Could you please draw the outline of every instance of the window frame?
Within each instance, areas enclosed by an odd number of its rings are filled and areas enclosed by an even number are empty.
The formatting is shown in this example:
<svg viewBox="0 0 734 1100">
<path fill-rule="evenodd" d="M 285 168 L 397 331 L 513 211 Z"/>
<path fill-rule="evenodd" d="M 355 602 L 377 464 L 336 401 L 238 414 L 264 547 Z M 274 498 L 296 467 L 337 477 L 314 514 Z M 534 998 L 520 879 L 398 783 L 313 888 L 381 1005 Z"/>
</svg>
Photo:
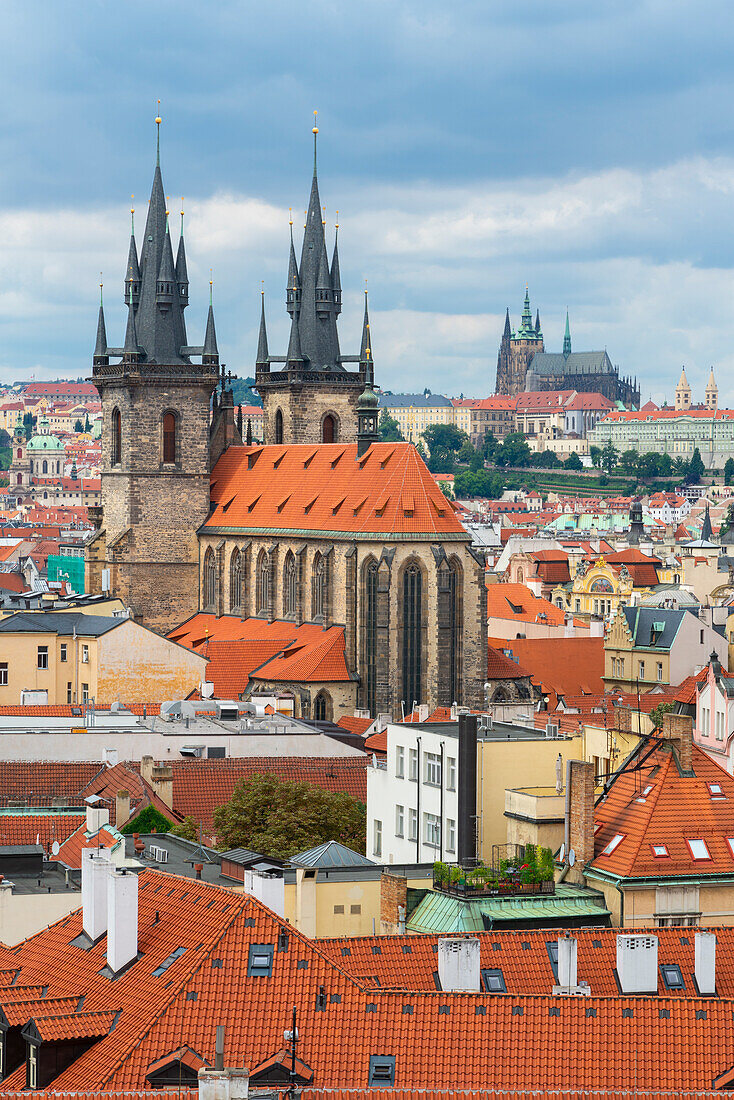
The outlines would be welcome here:
<svg viewBox="0 0 734 1100">
<path fill-rule="evenodd" d="M 394 1055 L 381 1056 L 377 1055 L 370 1055 L 368 1075 L 368 1087 L 378 1086 L 391 1087 L 395 1085 L 395 1064 L 396 1060 Z M 378 1073 L 378 1067 L 386 1067 L 387 1073 Z"/>
<path fill-rule="evenodd" d="M 405 828 L 405 808 L 403 805 L 395 803 L 395 833 L 397 837 L 404 838 Z"/>
<path fill-rule="evenodd" d="M 250 944 L 248 953 L 247 974 L 248 977 L 272 977 L 274 955 L 275 951 L 273 944 Z M 255 959 L 259 957 L 263 958 L 267 956 L 269 960 L 267 966 L 255 965 Z"/>
<path fill-rule="evenodd" d="M 9 662 L 0 662 L 0 686 L 8 686 L 9 672 Z"/>
<path fill-rule="evenodd" d="M 175 411 L 168 409 L 163 412 L 161 420 L 161 461 L 164 466 L 176 466 L 178 459 L 178 417 Z"/>
<path fill-rule="evenodd" d="M 696 838 L 683 838 L 688 848 L 691 858 L 695 862 L 710 862 L 712 858 L 708 845 L 705 839 L 700 837 Z M 693 846 L 695 844 L 702 845 L 706 853 L 705 855 L 696 855 Z"/>
<path fill-rule="evenodd" d="M 380 819 L 373 818 L 372 827 L 372 847 L 373 855 L 380 860 L 382 857 L 382 838 L 383 834 L 382 825 L 382 820 Z"/>
<path fill-rule="evenodd" d="M 667 844 L 657 844 L 651 843 L 650 848 L 654 859 L 662 859 L 671 858 Z M 662 849 L 662 851 L 656 851 L 656 849 Z"/>
<path fill-rule="evenodd" d="M 423 819 L 423 845 L 437 849 L 441 848 L 441 816 L 424 810 Z"/>
<path fill-rule="evenodd" d="M 37 670 L 48 670 L 49 666 L 49 647 L 38 645 L 37 648 Z"/>
<path fill-rule="evenodd" d="M 395 777 L 401 779 L 405 778 L 405 747 L 401 745 L 395 745 Z"/>
<path fill-rule="evenodd" d="M 60 663 L 66 663 L 68 659 L 67 654 L 67 643 L 60 643 L 60 647 L 59 658 Z"/>
<path fill-rule="evenodd" d="M 423 785 L 440 788 L 442 779 L 441 772 L 441 758 L 440 754 L 426 751 L 423 755 Z"/>
<path fill-rule="evenodd" d="M 660 963 L 659 970 L 666 990 L 686 992 L 684 977 L 680 965 L 676 963 Z M 668 974 L 671 971 L 675 973 L 676 980 L 670 981 Z"/>
<path fill-rule="evenodd" d="M 501 968 L 481 968 L 481 981 L 484 992 L 492 994 L 497 993 L 508 993 L 503 972 Z M 492 988 L 490 983 L 494 980 L 499 982 L 498 988 Z"/>
<path fill-rule="evenodd" d="M 418 782 L 418 773 L 419 769 L 418 762 L 418 748 L 409 748 L 408 761 L 408 780 L 411 782 Z"/>
</svg>

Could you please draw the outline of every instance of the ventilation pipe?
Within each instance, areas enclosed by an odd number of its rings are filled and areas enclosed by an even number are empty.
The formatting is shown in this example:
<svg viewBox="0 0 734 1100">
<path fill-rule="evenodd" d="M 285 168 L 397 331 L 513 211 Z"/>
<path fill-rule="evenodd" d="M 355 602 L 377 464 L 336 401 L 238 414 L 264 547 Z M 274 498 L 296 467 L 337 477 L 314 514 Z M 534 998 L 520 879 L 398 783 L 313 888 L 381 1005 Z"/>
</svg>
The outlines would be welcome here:
<svg viewBox="0 0 734 1100">
<path fill-rule="evenodd" d="M 558 980 L 559 987 L 570 988 L 577 986 L 577 946 L 578 942 L 575 938 L 564 936 L 558 938 L 557 950 L 558 954 L 557 958 Z"/>
<path fill-rule="evenodd" d="M 658 991 L 658 937 L 652 936 L 617 935 L 617 972 L 622 994 L 652 994 Z"/>
<path fill-rule="evenodd" d="M 83 916 L 83 930 L 91 942 L 96 942 L 107 930 L 107 876 L 110 868 L 109 853 L 104 849 L 84 848 L 81 853 L 82 904 Z"/>
<path fill-rule="evenodd" d="M 108 935 L 107 940 L 107 963 L 111 971 L 117 974 L 136 959 L 138 950 L 138 879 L 136 874 L 124 868 L 116 869 L 110 868 L 107 881 Z"/>
<path fill-rule="evenodd" d="M 438 971 L 441 990 L 448 992 L 480 992 L 480 941 L 473 937 L 444 937 L 438 939 Z"/>
<path fill-rule="evenodd" d="M 696 932 L 695 937 L 695 977 L 699 995 L 713 995 L 716 991 L 716 934 L 709 932 Z"/>
</svg>

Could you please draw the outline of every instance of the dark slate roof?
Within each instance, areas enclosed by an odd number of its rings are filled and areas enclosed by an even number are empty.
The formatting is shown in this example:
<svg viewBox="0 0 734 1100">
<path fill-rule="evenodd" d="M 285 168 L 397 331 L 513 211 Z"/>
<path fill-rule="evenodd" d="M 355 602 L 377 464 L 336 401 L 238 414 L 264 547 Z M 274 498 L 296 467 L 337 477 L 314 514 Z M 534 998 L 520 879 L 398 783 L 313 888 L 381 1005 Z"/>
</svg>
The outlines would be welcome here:
<svg viewBox="0 0 734 1100">
<path fill-rule="evenodd" d="M 52 612 L 36 612 L 32 613 L 18 612 L 0 621 L 0 632 L 47 633 L 51 632 L 60 635 L 72 635 L 75 631 L 78 636 L 96 637 L 104 634 L 118 626 L 126 620 L 109 616 L 88 615 L 80 612 L 74 613 Z"/>
<path fill-rule="evenodd" d="M 529 367 L 529 371 L 539 375 L 562 375 L 608 373 L 614 373 L 614 368 L 607 353 L 604 349 L 603 351 L 573 352 L 566 356 L 561 353 L 538 352 L 534 355 Z"/>
<path fill-rule="evenodd" d="M 373 861 L 336 841 L 331 840 L 292 857 L 291 863 L 301 867 L 330 868 L 349 867 L 369 865 L 374 866 Z"/>
<path fill-rule="evenodd" d="M 670 650 L 685 615 L 691 613 L 685 610 L 677 610 L 631 606 L 625 606 L 623 611 L 636 645 L 657 650 Z"/>
<path fill-rule="evenodd" d="M 381 408 L 410 407 L 450 407 L 452 403 L 447 397 L 439 394 L 432 394 L 426 395 L 422 394 L 379 394 L 379 404 Z"/>
</svg>

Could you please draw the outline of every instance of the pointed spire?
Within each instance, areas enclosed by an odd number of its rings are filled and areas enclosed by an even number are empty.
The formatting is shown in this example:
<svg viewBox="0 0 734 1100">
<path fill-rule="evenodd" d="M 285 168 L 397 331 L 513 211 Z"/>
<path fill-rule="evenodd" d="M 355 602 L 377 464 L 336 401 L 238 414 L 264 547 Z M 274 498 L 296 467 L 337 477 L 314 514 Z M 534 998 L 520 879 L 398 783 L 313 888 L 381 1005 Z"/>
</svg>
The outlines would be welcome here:
<svg viewBox="0 0 734 1100">
<path fill-rule="evenodd" d="M 256 364 L 257 367 L 267 367 L 269 360 L 269 356 L 265 314 L 264 303 L 264 289 L 261 292 L 261 314 L 257 353 Z"/>
<path fill-rule="evenodd" d="M 169 212 L 166 208 L 166 227 L 160 267 L 157 280 L 156 293 L 156 301 L 161 308 L 166 311 L 174 299 L 174 286 L 176 279 L 169 223 Z"/>
<path fill-rule="evenodd" d="M 301 350 L 298 321 L 298 314 L 294 313 L 292 321 L 287 356 L 287 364 L 303 364 L 303 356 Z"/>
<path fill-rule="evenodd" d="M 136 308 L 139 302 L 141 277 L 134 231 L 134 206 L 131 205 L 131 233 L 126 273 L 124 302 L 129 303 L 131 292 L 133 304 Z"/>
<path fill-rule="evenodd" d="M 571 338 L 570 331 L 569 314 L 567 309 L 566 314 L 565 330 L 563 344 L 563 353 L 565 359 L 571 354 Z"/>
<path fill-rule="evenodd" d="M 317 177 L 317 144 L 318 126 L 316 125 L 318 112 L 314 109 L 314 125 L 312 130 L 314 142 L 314 154 L 313 175 L 314 181 Z"/>
<path fill-rule="evenodd" d="M 237 408 L 237 429 L 241 440 L 242 439 L 243 423 L 242 405 L 240 404 Z"/>
<path fill-rule="evenodd" d="M 335 236 L 333 254 L 330 274 L 333 299 L 334 312 L 337 317 L 341 312 L 341 303 L 342 293 L 340 277 L 340 269 L 338 253 L 338 232 L 339 228 L 338 213 L 338 209 L 336 213 Z"/>
<path fill-rule="evenodd" d="M 363 364 L 368 360 L 371 348 L 370 337 L 370 328 L 368 308 L 368 291 L 365 286 L 364 295 L 364 310 L 362 336 L 360 354 L 360 360 Z"/>
<path fill-rule="evenodd" d="M 252 436 L 252 424 L 251 419 L 249 416 L 247 420 L 246 437 L 246 445 L 251 446 L 253 441 Z"/>
<path fill-rule="evenodd" d="M 300 286 L 299 275 L 294 246 L 293 237 L 293 227 L 292 208 L 289 212 L 290 240 L 290 245 L 289 264 L 287 282 L 287 310 L 292 316 L 295 309 L 297 311 L 300 301 Z"/>
<path fill-rule="evenodd" d="M 210 298 L 204 343 L 203 347 L 202 360 L 202 364 L 219 365 L 219 356 L 215 328 L 213 309 L 213 281 L 210 277 Z"/>
<path fill-rule="evenodd" d="M 103 287 L 102 281 L 100 281 L 100 304 L 99 308 L 97 332 L 93 361 L 93 365 L 108 365 L 109 359 L 107 352 L 107 342 L 102 293 Z"/>
<path fill-rule="evenodd" d="M 536 340 L 536 334 L 531 311 L 528 287 L 526 283 L 526 291 L 520 328 L 518 332 L 518 338 L 526 340 Z"/>
<path fill-rule="evenodd" d="M 503 333 L 503 340 L 509 340 L 512 334 L 509 311 L 509 307 L 507 307 L 506 312 L 506 316 L 504 328 Z"/>
<path fill-rule="evenodd" d="M 138 362 L 140 357 L 135 320 L 135 313 L 132 298 L 128 303 L 128 315 L 125 339 L 123 350 L 123 360 L 130 362 Z"/>
<path fill-rule="evenodd" d="M 189 304 L 189 284 L 186 259 L 184 237 L 184 213 L 183 204 L 184 200 L 182 195 L 181 201 L 182 205 L 180 216 L 180 233 L 175 268 L 175 275 L 179 293 L 179 301 L 183 309 Z"/>
<path fill-rule="evenodd" d="M 713 536 L 712 526 L 710 516 L 709 506 L 707 502 L 701 529 L 700 538 L 702 542 L 710 542 Z"/>
<path fill-rule="evenodd" d="M 535 332 L 538 337 L 542 336 L 541 335 L 541 329 L 539 313 L 539 308 L 536 312 Z"/>
<path fill-rule="evenodd" d="M 155 121 L 157 129 L 156 142 L 156 166 L 160 169 L 160 126 L 162 122 L 162 119 L 160 115 L 160 99 L 157 100 L 158 112 Z"/>
</svg>

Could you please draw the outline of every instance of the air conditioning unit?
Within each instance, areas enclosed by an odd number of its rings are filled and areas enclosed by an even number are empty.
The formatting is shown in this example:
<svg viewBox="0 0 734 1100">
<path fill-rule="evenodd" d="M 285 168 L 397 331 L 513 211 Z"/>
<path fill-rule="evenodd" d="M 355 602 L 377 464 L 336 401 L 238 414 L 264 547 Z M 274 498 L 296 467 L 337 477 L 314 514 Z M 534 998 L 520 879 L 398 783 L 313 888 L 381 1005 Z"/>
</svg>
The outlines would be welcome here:
<svg viewBox="0 0 734 1100">
<path fill-rule="evenodd" d="M 192 758 L 201 758 L 204 753 L 204 745 L 187 745 L 180 748 L 180 753 L 183 757 Z"/>
<path fill-rule="evenodd" d="M 154 860 L 160 863 L 166 863 L 168 859 L 168 850 L 152 845 L 149 848 L 150 857 Z"/>
<path fill-rule="evenodd" d="M 493 715 L 480 715 L 478 722 L 478 731 L 491 731 L 493 728 Z"/>
</svg>

